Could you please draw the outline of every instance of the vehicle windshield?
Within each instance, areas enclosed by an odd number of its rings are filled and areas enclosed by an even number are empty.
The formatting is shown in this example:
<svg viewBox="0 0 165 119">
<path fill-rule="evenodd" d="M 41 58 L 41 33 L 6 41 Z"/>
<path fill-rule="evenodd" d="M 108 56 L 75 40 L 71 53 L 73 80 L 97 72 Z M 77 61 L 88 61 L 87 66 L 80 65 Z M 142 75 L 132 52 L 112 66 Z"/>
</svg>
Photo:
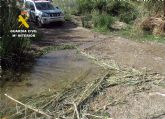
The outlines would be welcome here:
<svg viewBox="0 0 165 119">
<path fill-rule="evenodd" d="M 47 2 L 37 2 L 39 3 L 34 3 L 36 4 L 36 8 L 39 10 L 54 10 L 54 7 L 51 3 Z"/>
</svg>

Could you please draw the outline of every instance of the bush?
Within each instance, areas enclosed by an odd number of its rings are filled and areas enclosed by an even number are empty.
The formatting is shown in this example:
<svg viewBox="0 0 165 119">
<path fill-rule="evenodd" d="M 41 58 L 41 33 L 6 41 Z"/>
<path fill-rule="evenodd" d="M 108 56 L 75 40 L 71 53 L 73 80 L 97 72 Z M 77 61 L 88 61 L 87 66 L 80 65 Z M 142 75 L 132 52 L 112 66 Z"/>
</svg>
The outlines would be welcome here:
<svg viewBox="0 0 165 119">
<path fill-rule="evenodd" d="M 164 7 L 163 3 L 164 4 L 162 0 L 149 0 L 145 2 L 144 7 L 148 10 L 150 14 L 160 14 L 162 12 L 163 14 L 163 5 Z"/>
<path fill-rule="evenodd" d="M 138 17 L 136 16 L 138 16 L 136 12 L 131 11 L 129 12 L 123 13 L 119 15 L 119 20 L 125 22 L 126 23 L 130 23 Z"/>
<path fill-rule="evenodd" d="M 122 1 L 106 0 L 77 0 L 78 6 L 78 11 L 80 14 L 83 13 L 90 13 L 94 10 L 99 11 L 100 14 L 105 13 L 106 13 L 112 16 L 120 18 L 119 19 L 119 20 L 124 22 L 129 23 L 137 18 L 138 14 L 138 9 L 137 11 L 135 4 L 134 6 L 133 2 L 129 1 L 130 2 Z"/>
<path fill-rule="evenodd" d="M 17 64 L 18 66 L 21 60 L 23 56 L 24 59 L 25 57 L 25 51 L 29 48 L 30 44 L 30 39 L 28 38 L 13 38 L 11 32 L 10 34 L 10 30 L 17 29 L 18 29 L 19 23 L 18 25 L 17 18 L 20 13 L 20 11 L 16 6 L 16 1 L 11 0 L 5 1 L 7 0 L 2 0 L 1 4 L 3 8 L 1 12 L 2 14 L 2 19 L 1 19 L 3 24 L 1 24 L 2 28 L 2 36 L 1 47 L 0 51 L 2 60 L 1 65 L 2 65 L 2 69 L 11 68 L 13 67 L 11 66 Z"/>
<path fill-rule="evenodd" d="M 80 14 L 88 12 L 90 13 L 94 8 L 94 0 L 77 0 L 78 7 L 78 11 Z"/>
<path fill-rule="evenodd" d="M 91 24 L 92 16 L 91 15 L 87 15 L 83 17 L 82 20 L 82 26 L 86 28 L 92 28 L 92 22 Z"/>
<path fill-rule="evenodd" d="M 107 0 L 95 0 L 94 4 L 93 4 L 95 9 L 101 12 L 106 11 Z"/>
<path fill-rule="evenodd" d="M 153 34 L 154 35 L 159 35 L 162 36 L 160 35 L 164 36 L 165 34 L 165 20 L 163 18 L 159 17 L 160 18 L 156 17 L 149 17 L 145 18 L 142 22 L 140 26 L 145 33 L 146 31 Z"/>
<path fill-rule="evenodd" d="M 138 11 L 135 6 L 132 2 L 120 1 L 113 1 L 109 0 L 109 2 L 108 2 L 106 11 L 107 13 L 113 15 L 111 16 L 119 17 L 119 20 L 124 22 L 129 23 L 137 18 L 138 14 Z"/>
<path fill-rule="evenodd" d="M 94 10 L 99 10 L 101 12 L 106 10 L 106 8 L 107 0 L 77 0 L 78 8 L 79 13 L 89 13 Z"/>
<path fill-rule="evenodd" d="M 106 30 L 110 29 L 110 27 L 114 22 L 114 17 L 111 16 L 107 14 L 100 14 L 97 12 L 96 11 L 93 15 L 92 20 L 95 28 L 100 28 L 98 29 Z"/>
</svg>

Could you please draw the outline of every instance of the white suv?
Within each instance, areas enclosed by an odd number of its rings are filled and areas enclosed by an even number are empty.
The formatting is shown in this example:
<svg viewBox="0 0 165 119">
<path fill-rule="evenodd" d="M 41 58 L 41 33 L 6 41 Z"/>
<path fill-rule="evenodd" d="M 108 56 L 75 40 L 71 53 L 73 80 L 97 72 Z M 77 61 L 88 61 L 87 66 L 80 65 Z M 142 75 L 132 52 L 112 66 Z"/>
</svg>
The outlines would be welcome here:
<svg viewBox="0 0 165 119">
<path fill-rule="evenodd" d="M 48 0 L 26 0 L 25 3 L 24 8 L 25 6 L 25 10 L 27 10 L 29 14 L 30 18 L 30 20 L 35 22 L 37 25 L 41 27 L 42 25 L 47 24 L 54 22 L 59 22 L 63 23 L 64 21 L 64 15 L 62 11 L 59 7 L 56 6 L 56 7 L 52 5 L 52 3 Z"/>
</svg>

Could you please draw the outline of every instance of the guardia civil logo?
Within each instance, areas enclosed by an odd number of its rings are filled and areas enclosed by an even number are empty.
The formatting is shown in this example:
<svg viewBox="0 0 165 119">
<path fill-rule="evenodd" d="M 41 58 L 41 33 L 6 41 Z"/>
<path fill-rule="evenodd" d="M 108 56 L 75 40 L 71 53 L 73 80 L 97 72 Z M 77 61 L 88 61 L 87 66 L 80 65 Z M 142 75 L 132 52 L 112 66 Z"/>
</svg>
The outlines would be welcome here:
<svg viewBox="0 0 165 119">
<path fill-rule="evenodd" d="M 22 10 L 21 15 L 18 16 L 18 22 L 20 23 L 19 28 L 22 27 L 29 28 L 29 23 L 28 25 L 27 21 L 29 17 L 28 13 L 24 11 L 23 12 Z"/>
</svg>

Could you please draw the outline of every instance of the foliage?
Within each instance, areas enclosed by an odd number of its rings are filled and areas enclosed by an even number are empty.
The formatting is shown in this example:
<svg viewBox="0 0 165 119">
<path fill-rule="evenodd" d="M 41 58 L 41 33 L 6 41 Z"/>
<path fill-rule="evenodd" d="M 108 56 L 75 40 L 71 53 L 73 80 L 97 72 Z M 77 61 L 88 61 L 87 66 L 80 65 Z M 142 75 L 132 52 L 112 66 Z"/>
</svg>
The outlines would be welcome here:
<svg viewBox="0 0 165 119">
<path fill-rule="evenodd" d="M 141 41 L 139 42 L 148 41 L 154 41 L 158 42 L 165 43 L 165 37 L 163 36 L 157 36 L 159 35 L 156 36 L 148 32 L 140 32 L 139 29 L 135 29 L 133 26 L 129 26 L 127 29 L 116 32 L 109 33 L 113 35 L 116 34 L 121 36 L 127 38 L 134 40 Z"/>
<path fill-rule="evenodd" d="M 100 31 L 104 31 L 109 30 L 110 26 L 113 24 L 114 20 L 118 20 L 122 22 L 124 22 L 131 25 L 135 24 L 137 21 L 141 21 L 149 16 L 155 16 L 155 18 L 157 18 L 163 15 L 163 1 L 159 0 L 148 0 L 144 2 L 144 1 L 131 0 L 127 1 L 121 0 L 123 1 L 117 0 L 77 0 L 78 6 L 78 11 L 81 15 L 82 13 L 86 16 L 83 18 L 83 26 L 86 27 L 90 28 L 92 25 L 95 29 L 96 28 Z M 144 39 L 149 39 L 149 38 L 153 39 L 156 38 L 151 36 L 151 37 L 147 35 L 147 38 Z M 164 26 L 160 25 L 160 28 L 156 28 L 158 29 L 162 29 L 162 27 Z M 141 35 L 146 35 L 142 33 L 141 31 Z M 153 24 L 158 24 L 154 22 Z M 159 38 L 162 39 L 162 38 L 163 37 Z"/>
<path fill-rule="evenodd" d="M 94 7 L 95 9 L 101 11 L 99 12 L 106 11 L 107 3 L 108 3 L 107 0 L 96 0 L 94 3 Z"/>
<path fill-rule="evenodd" d="M 163 12 L 163 1 L 161 0 L 149 0 L 144 3 L 144 7 L 147 8 L 147 9 L 151 15 L 154 14 L 161 14 L 159 13 Z"/>
<path fill-rule="evenodd" d="M 98 30 L 102 31 L 106 31 L 110 29 L 112 24 L 114 23 L 115 19 L 115 18 L 105 13 L 101 13 L 98 11 L 94 11 L 90 14 L 86 14 L 82 19 L 82 26 L 86 28 L 96 28 Z"/>
<path fill-rule="evenodd" d="M 88 14 L 86 14 L 82 19 L 82 26 L 86 28 L 91 28 L 92 27 L 92 23 L 90 22 L 92 18 L 92 15 Z"/>
<path fill-rule="evenodd" d="M 126 22 L 127 23 L 131 22 L 131 21 L 136 19 L 138 15 L 138 12 L 135 6 L 132 2 L 121 1 L 107 0 L 77 0 L 78 5 L 78 9 L 79 13 L 92 13 L 93 10 L 96 10 L 100 12 L 100 14 L 103 13 L 107 13 L 107 14 L 112 16 L 119 17 L 119 20 L 122 21 Z"/>
<path fill-rule="evenodd" d="M 84 13 L 82 14 L 87 13 L 89 13 L 93 11 L 93 10 L 97 10 L 101 12 L 106 10 L 107 0 L 77 0 L 78 8 L 79 13 L 81 14 Z"/>
<path fill-rule="evenodd" d="M 0 53 L 1 51 L 2 65 L 2 69 L 5 68 L 9 68 L 14 64 L 13 61 L 17 62 L 17 64 L 19 64 L 21 60 L 21 57 L 24 57 L 24 54 L 26 50 L 29 46 L 30 44 L 30 40 L 27 38 L 14 38 L 10 32 L 10 30 L 13 30 L 18 29 L 18 25 L 17 18 L 20 13 L 20 11 L 16 6 L 16 1 L 11 0 L 5 1 L 7 0 L 2 0 L 1 3 L 1 4 L 3 8 L 1 12 L 3 17 L 2 18 L 2 23 L 4 24 L 1 24 L 2 28 L 2 35 L 1 48 Z"/>
<path fill-rule="evenodd" d="M 94 2 L 95 4 L 94 0 L 77 0 L 78 7 L 78 11 L 80 14 L 88 12 L 89 14 L 94 8 Z"/>
<path fill-rule="evenodd" d="M 98 12 L 94 12 L 93 15 L 92 20 L 95 28 L 98 28 L 102 30 L 106 30 L 110 29 L 110 27 L 114 22 L 114 18 L 111 16 L 107 14 L 99 14 Z"/>
<path fill-rule="evenodd" d="M 138 15 L 138 11 L 135 6 L 132 2 L 120 1 L 110 1 L 112 2 L 108 2 L 107 7 L 107 13 L 112 15 L 113 16 L 119 17 L 119 20 L 124 22 L 128 23 L 136 19 Z"/>
</svg>

